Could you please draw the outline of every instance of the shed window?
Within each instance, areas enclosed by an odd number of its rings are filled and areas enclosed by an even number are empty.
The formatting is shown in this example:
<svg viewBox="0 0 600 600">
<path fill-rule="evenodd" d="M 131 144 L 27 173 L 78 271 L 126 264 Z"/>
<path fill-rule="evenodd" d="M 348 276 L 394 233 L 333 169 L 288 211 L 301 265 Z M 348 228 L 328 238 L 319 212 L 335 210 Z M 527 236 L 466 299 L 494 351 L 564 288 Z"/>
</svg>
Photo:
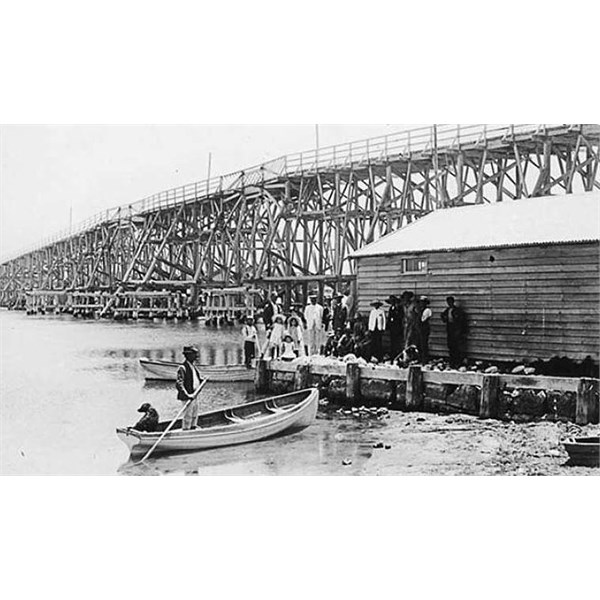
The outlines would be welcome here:
<svg viewBox="0 0 600 600">
<path fill-rule="evenodd" d="M 403 260 L 403 273 L 427 273 L 427 260 L 422 258 L 407 258 Z"/>
</svg>

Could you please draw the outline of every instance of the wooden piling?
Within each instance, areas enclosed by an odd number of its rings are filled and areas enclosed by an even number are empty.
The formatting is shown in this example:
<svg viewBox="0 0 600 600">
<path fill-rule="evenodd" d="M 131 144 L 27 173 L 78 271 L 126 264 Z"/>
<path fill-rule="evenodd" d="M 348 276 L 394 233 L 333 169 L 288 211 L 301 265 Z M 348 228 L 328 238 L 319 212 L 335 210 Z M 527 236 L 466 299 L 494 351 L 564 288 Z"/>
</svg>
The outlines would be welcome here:
<svg viewBox="0 0 600 600">
<path fill-rule="evenodd" d="M 418 365 L 409 366 L 406 388 L 406 406 L 407 410 L 412 410 L 419 411 L 423 409 L 424 394 L 423 375 L 422 368 Z"/>
<path fill-rule="evenodd" d="M 599 380 L 588 378 L 581 378 L 578 383 L 577 391 L 575 423 L 579 425 L 585 425 L 591 423 L 599 423 L 600 402 L 598 398 L 599 388 Z"/>
<path fill-rule="evenodd" d="M 268 391 L 268 368 L 267 370 L 268 362 L 264 359 L 259 359 L 256 361 L 255 384 L 256 390 L 260 392 L 264 392 Z"/>
<path fill-rule="evenodd" d="M 497 418 L 498 414 L 498 405 L 500 382 L 498 375 L 490 374 L 485 374 L 482 381 L 480 405 L 479 410 L 479 418 Z"/>
<path fill-rule="evenodd" d="M 303 390 L 310 387 L 310 364 L 301 364 L 297 367 L 294 379 L 294 390 Z"/>
<path fill-rule="evenodd" d="M 346 398 L 348 403 L 352 406 L 357 406 L 360 401 L 360 366 L 356 363 L 349 362 L 346 367 Z"/>
</svg>

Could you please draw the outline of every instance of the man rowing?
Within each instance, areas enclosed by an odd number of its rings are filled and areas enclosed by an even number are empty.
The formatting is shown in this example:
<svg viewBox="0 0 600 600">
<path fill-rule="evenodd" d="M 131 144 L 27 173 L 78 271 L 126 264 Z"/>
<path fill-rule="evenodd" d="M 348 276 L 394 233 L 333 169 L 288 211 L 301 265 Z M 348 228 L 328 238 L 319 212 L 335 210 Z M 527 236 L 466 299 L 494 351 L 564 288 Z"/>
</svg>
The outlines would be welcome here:
<svg viewBox="0 0 600 600">
<path fill-rule="evenodd" d="M 189 430 L 197 428 L 197 419 L 199 408 L 198 400 L 195 394 L 199 387 L 201 382 L 201 378 L 197 369 L 193 363 L 198 357 L 199 353 L 198 349 L 192 346 L 184 346 L 183 351 L 185 361 L 178 369 L 176 379 L 176 386 L 178 393 L 178 399 L 183 402 L 189 402 L 182 418 L 182 430 Z"/>
</svg>

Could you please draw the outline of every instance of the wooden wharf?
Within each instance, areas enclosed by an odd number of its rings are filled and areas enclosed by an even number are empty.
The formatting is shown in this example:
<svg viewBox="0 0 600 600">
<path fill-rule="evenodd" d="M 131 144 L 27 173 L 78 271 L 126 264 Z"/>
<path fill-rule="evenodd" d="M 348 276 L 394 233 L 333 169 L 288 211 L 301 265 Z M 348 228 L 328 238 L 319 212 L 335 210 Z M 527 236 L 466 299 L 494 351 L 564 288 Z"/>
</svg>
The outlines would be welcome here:
<svg viewBox="0 0 600 600">
<path fill-rule="evenodd" d="M 424 369 L 419 365 L 402 368 L 387 366 L 360 365 L 355 362 L 326 364 L 259 360 L 256 365 L 255 384 L 258 391 L 263 392 L 289 389 L 303 389 L 309 385 L 318 385 L 328 395 L 350 407 L 357 407 L 361 405 L 390 406 L 403 410 L 418 411 L 468 412 L 477 414 L 482 418 L 500 418 L 505 408 L 505 390 L 530 390 L 534 392 L 544 392 L 544 396 L 554 395 L 550 402 L 561 406 L 557 409 L 546 400 L 540 400 L 541 409 L 579 424 L 598 423 L 600 410 L 599 388 L 600 380 L 591 378 L 574 378 L 533 375 L 489 374 L 477 372 L 444 371 Z M 448 390 L 457 388 L 477 393 L 474 403 L 472 392 L 468 402 L 462 403 L 459 398 L 454 402 L 448 400 Z M 518 400 L 511 403 L 511 414 L 527 414 L 528 406 L 521 407 Z"/>
</svg>

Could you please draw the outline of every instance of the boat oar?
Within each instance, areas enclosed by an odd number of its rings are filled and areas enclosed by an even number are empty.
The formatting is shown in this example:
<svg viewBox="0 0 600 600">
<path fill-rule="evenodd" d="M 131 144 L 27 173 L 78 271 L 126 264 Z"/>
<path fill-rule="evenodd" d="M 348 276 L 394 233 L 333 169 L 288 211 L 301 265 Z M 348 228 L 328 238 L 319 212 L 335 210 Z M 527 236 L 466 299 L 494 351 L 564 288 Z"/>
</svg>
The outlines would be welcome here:
<svg viewBox="0 0 600 600">
<path fill-rule="evenodd" d="M 198 388 L 193 394 L 192 398 L 189 399 L 171 422 L 167 427 L 159 438 L 155 443 L 140 461 L 133 463 L 133 466 L 139 465 L 145 461 L 152 453 L 160 443 L 169 431 L 171 430 L 175 423 L 188 407 L 196 398 L 207 382 L 209 378 L 205 378 L 201 383 Z"/>
</svg>

